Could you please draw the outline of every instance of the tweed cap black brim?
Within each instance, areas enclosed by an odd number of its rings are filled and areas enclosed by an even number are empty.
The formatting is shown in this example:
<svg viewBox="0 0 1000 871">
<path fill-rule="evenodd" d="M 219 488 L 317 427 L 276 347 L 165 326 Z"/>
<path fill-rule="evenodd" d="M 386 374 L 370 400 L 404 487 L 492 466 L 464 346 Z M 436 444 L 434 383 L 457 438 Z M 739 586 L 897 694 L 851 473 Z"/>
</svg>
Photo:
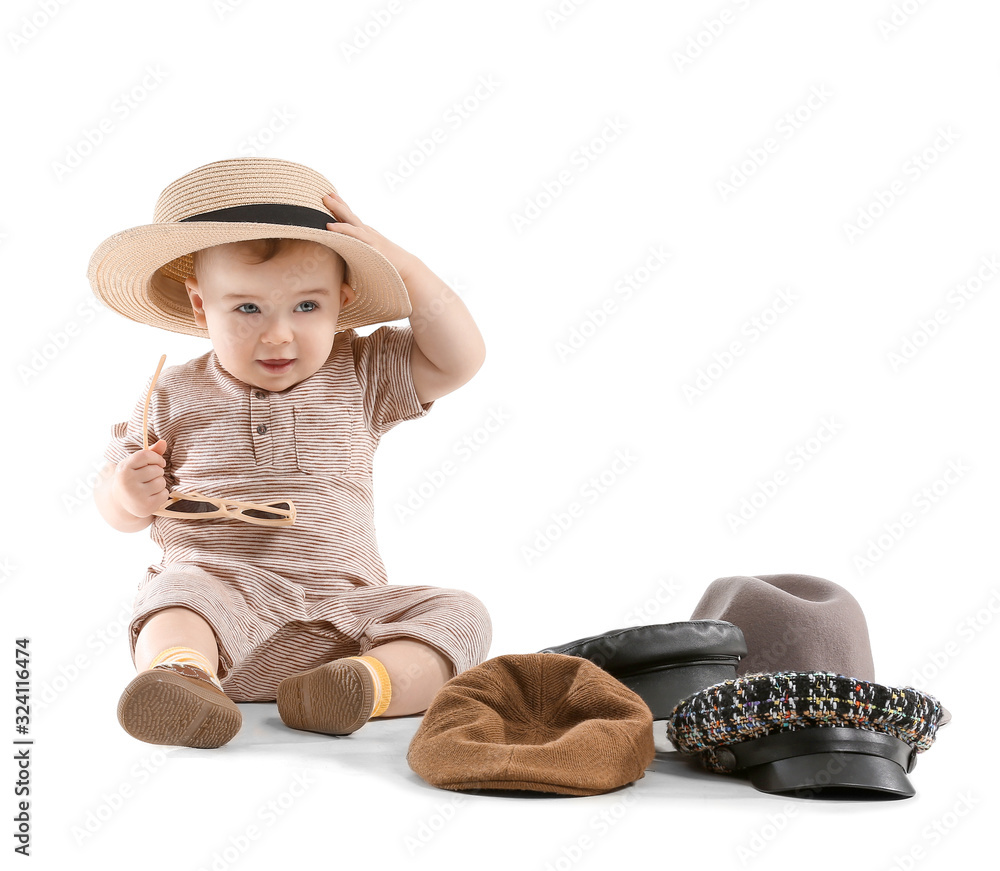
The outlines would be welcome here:
<svg viewBox="0 0 1000 871">
<path fill-rule="evenodd" d="M 768 792 L 791 791 L 804 776 L 805 769 L 822 762 L 821 755 L 836 752 L 847 755 L 849 774 L 827 781 L 827 785 L 852 785 L 851 777 L 862 778 L 855 786 L 904 796 L 913 794 L 905 778 L 918 753 L 926 751 L 934 742 L 944 709 L 934 697 L 913 688 L 896 688 L 827 672 L 781 672 L 746 676 L 709 687 L 680 702 L 667 723 L 667 736 L 682 753 L 697 754 L 707 769 L 720 772 L 749 769 L 755 786 Z M 799 747 L 778 747 L 781 742 L 768 736 L 790 736 L 795 732 Z M 816 757 L 809 763 L 795 762 L 809 756 Z M 872 757 L 867 762 L 855 757 Z"/>
</svg>

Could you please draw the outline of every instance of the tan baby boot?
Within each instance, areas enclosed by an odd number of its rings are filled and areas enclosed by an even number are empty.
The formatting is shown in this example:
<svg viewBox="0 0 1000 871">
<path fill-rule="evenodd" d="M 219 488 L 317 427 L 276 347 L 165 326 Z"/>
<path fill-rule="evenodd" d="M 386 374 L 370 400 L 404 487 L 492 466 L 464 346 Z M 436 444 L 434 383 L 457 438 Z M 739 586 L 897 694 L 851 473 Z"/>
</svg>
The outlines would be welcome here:
<svg viewBox="0 0 1000 871">
<path fill-rule="evenodd" d="M 291 728 L 333 735 L 347 735 L 357 730 L 371 718 L 382 714 L 388 706 L 391 696 L 389 676 L 381 662 L 369 656 L 339 659 L 281 681 L 277 690 L 277 705 L 282 721 Z"/>
<path fill-rule="evenodd" d="M 225 744 L 237 734 L 242 724 L 242 715 L 236 704 L 226 696 L 206 659 L 194 649 L 174 647 L 162 652 L 151 662 L 151 667 L 137 675 L 125 689 L 118 704 L 118 719 L 123 728 L 134 737 L 147 743 L 202 748 L 214 748 Z"/>
</svg>

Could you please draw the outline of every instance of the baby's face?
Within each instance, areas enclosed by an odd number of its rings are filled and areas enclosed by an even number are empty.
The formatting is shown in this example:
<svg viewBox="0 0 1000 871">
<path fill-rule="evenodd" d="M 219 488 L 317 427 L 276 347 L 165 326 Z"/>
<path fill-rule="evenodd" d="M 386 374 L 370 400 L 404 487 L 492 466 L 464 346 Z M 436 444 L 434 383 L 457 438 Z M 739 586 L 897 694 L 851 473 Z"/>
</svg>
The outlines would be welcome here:
<svg viewBox="0 0 1000 871">
<path fill-rule="evenodd" d="M 198 275 L 187 280 L 186 284 L 196 323 L 207 329 L 222 367 L 235 377 L 255 387 L 278 393 L 314 374 L 328 358 L 333 345 L 340 309 L 354 299 L 353 289 L 343 281 L 343 264 L 329 248 L 312 241 L 297 241 L 268 261 L 257 263 L 236 242 L 205 249 L 199 256 Z"/>
</svg>

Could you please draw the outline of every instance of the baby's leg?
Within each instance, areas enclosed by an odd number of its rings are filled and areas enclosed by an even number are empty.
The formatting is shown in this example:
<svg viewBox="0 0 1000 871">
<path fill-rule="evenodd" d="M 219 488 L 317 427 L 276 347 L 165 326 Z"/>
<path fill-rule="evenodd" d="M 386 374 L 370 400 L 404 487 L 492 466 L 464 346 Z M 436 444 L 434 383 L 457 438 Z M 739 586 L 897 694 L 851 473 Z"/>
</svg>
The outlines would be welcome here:
<svg viewBox="0 0 1000 871">
<path fill-rule="evenodd" d="M 136 640 L 135 659 L 138 675 L 126 688 L 119 702 L 118 719 L 125 730 L 138 739 L 149 743 L 198 747 L 217 747 L 228 742 L 239 730 L 242 720 L 240 710 L 223 692 L 215 673 L 218 667 L 218 649 L 213 629 L 199 614 L 185 607 L 175 606 L 158 610 L 144 622 Z"/>
<path fill-rule="evenodd" d="M 452 664 L 446 657 L 428 645 L 415 640 L 399 639 L 370 649 L 366 655 L 378 659 L 384 666 L 389 675 L 391 686 L 391 700 L 383 715 L 387 717 L 413 714 L 425 711 L 438 691 L 451 676 Z"/>
<path fill-rule="evenodd" d="M 351 734 L 374 716 L 399 716 L 423 712 L 440 688 L 451 676 L 452 662 L 426 643 L 410 639 L 397 639 L 370 649 L 363 657 L 353 656 L 338 659 L 281 681 L 277 691 L 277 705 L 282 721 L 292 728 L 338 735 Z"/>
<path fill-rule="evenodd" d="M 147 619 L 139 633 L 135 648 L 135 664 L 138 671 L 146 670 L 154 657 L 165 649 L 178 646 L 196 650 L 208 660 L 214 672 L 218 672 L 218 648 L 212 628 L 199 614 L 187 608 L 177 606 L 162 609 Z"/>
<path fill-rule="evenodd" d="M 277 692 L 278 711 L 284 723 L 293 728 L 338 735 L 350 734 L 373 717 L 402 716 L 424 712 L 443 685 L 455 674 L 482 661 L 491 640 L 491 621 L 484 605 L 475 597 L 463 591 L 425 586 L 401 587 L 387 586 L 364 588 L 332 600 L 331 612 L 348 610 L 352 618 L 339 624 L 346 635 L 353 631 L 364 655 L 343 657 L 280 681 Z"/>
</svg>

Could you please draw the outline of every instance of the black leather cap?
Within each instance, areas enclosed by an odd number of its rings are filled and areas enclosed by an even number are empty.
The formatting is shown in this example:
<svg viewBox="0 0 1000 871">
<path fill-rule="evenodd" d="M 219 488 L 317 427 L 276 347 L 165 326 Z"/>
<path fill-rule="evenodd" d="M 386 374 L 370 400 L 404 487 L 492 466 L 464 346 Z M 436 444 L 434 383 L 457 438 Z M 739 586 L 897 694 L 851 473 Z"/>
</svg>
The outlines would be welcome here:
<svg viewBox="0 0 1000 871">
<path fill-rule="evenodd" d="M 654 719 L 666 719 L 679 701 L 707 687 L 726 680 L 734 680 L 739 659 L 748 653 L 741 630 L 729 622 L 716 620 L 695 620 L 633 627 L 615 630 L 544 649 L 540 653 L 556 653 L 584 658 L 601 667 L 639 695 L 651 709 Z"/>
</svg>

